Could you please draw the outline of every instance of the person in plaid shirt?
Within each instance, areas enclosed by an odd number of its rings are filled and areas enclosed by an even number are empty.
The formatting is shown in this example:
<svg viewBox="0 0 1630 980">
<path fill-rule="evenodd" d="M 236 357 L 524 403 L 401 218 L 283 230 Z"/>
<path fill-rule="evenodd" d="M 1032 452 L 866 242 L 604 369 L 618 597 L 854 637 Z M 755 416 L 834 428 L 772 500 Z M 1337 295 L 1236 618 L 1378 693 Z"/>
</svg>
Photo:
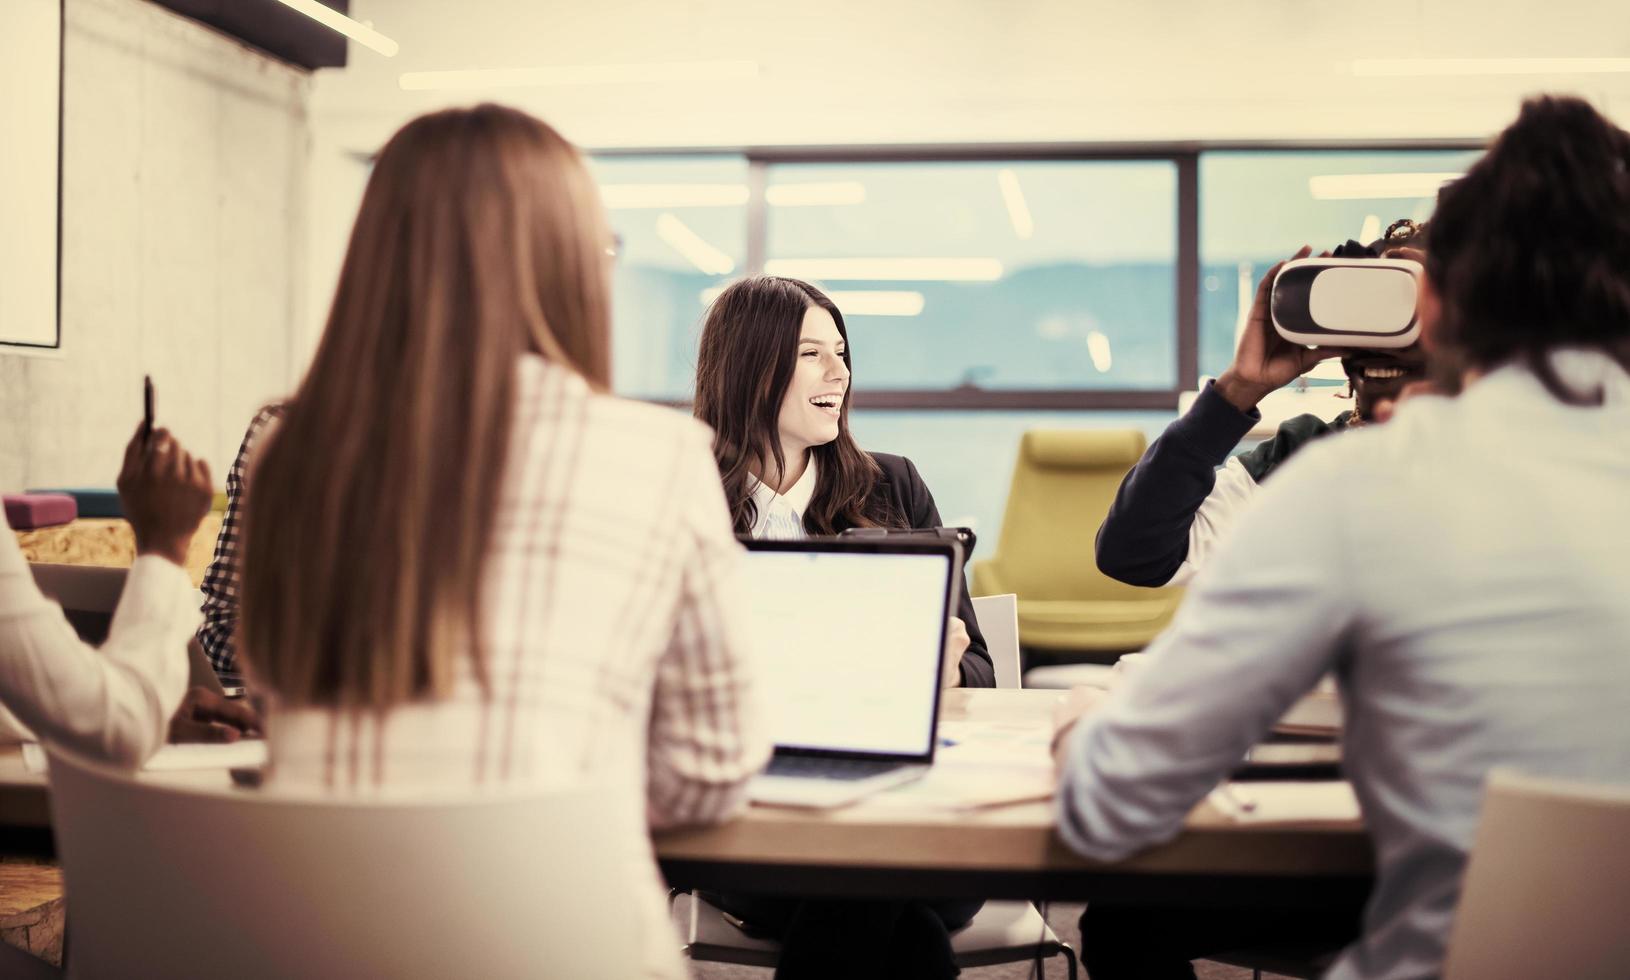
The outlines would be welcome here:
<svg viewBox="0 0 1630 980">
<path fill-rule="evenodd" d="M 242 677 L 235 658 L 235 632 L 238 616 L 238 580 L 239 540 L 242 517 L 244 485 L 252 454 L 260 439 L 285 411 L 281 403 L 264 406 L 252 420 L 228 474 L 226 485 L 227 505 L 218 536 L 214 555 L 201 585 L 205 598 L 202 608 L 203 620 L 196 636 L 223 685 L 242 685 Z"/>
</svg>

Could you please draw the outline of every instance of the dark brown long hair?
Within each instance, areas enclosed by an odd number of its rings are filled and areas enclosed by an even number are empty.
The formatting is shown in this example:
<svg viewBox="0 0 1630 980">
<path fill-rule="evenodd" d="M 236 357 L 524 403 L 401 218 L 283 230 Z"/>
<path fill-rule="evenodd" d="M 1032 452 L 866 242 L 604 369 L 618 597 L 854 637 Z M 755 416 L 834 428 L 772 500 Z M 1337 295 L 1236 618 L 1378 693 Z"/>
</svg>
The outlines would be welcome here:
<svg viewBox="0 0 1630 980">
<path fill-rule="evenodd" d="M 831 315 L 845 346 L 842 361 L 852 370 L 845 322 L 836 305 L 816 287 L 793 278 L 762 276 L 743 279 L 727 287 L 709 308 L 699 344 L 694 415 L 715 430 L 714 449 L 736 533 L 748 533 L 757 517 L 748 479 L 753 464 L 783 473 L 787 464 L 779 440 L 778 415 L 796 367 L 799 336 L 807 309 L 816 305 Z M 832 442 L 810 448 L 817 467 L 817 487 L 804 517 L 805 529 L 814 534 L 833 534 L 850 527 L 903 526 L 904 522 L 876 490 L 883 473 L 874 460 L 857 446 L 848 428 L 850 397 L 847 391 L 839 412 L 838 436 Z"/>
<path fill-rule="evenodd" d="M 401 129 L 379 154 L 363 197 L 321 344 L 278 430 L 262 449 L 250 482 L 243 556 L 240 646 L 254 675 L 289 704 L 377 709 L 449 692 L 459 657 L 474 657 L 477 677 L 485 678 L 478 616 L 484 569 L 507 460 L 519 358 L 528 351 L 568 367 L 603 389 L 609 380 L 609 276 L 604 252 L 610 241 L 598 194 L 577 151 L 549 126 L 517 110 L 484 105 L 423 116 Z"/>
<path fill-rule="evenodd" d="M 1576 98 L 1542 97 L 1525 102 L 1519 115 L 1466 175 L 1441 190 L 1431 229 L 1426 271 L 1443 301 L 1434 339 L 1440 355 L 1462 367 L 1487 371 L 1514 362 L 1529 368 L 1555 397 L 1568 404 L 1598 404 L 1602 393 L 1571 391 L 1557 375 L 1548 355 L 1558 348 L 1570 346 L 1601 350 L 1630 371 L 1630 135 L 1608 121 L 1586 102 Z"/>
</svg>

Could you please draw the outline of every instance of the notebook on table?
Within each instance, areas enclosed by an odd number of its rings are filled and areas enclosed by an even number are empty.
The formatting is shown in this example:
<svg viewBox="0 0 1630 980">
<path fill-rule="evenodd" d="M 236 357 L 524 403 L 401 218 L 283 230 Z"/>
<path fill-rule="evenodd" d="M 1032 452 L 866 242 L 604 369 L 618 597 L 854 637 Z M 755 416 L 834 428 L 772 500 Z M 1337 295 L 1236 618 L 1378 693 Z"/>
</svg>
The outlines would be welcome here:
<svg viewBox="0 0 1630 980">
<path fill-rule="evenodd" d="M 746 542 L 753 599 L 746 617 L 776 749 L 768 767 L 748 788 L 754 803 L 822 808 L 840 806 L 924 775 L 933 761 L 937 738 L 941 670 L 948 624 L 960 590 L 962 554 L 956 542 L 886 537 Z"/>
</svg>

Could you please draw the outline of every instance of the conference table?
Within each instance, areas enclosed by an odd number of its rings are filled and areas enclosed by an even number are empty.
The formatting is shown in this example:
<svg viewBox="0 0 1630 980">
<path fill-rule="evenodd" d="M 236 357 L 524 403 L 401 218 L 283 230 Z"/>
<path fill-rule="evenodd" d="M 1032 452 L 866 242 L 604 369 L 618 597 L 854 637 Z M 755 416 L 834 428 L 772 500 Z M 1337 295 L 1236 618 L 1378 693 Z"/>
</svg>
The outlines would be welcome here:
<svg viewBox="0 0 1630 980">
<path fill-rule="evenodd" d="M 1012 898 L 1230 907 L 1343 904 L 1369 889 L 1373 873 L 1372 848 L 1360 821 L 1351 817 L 1240 821 L 1208 801 L 1194 808 L 1177 838 L 1117 863 L 1096 862 L 1073 853 L 1055 833 L 1051 801 L 1044 799 L 980 806 L 948 806 L 941 800 L 918 804 L 907 787 L 832 812 L 754 806 L 741 818 L 721 826 L 661 831 L 653 837 L 659 861 L 671 886 L 813 896 Z M 942 704 L 942 733 L 998 735 L 967 770 L 1002 779 L 1002 767 L 1047 778 L 1052 707 L 1061 695 L 1058 691 L 951 690 Z M 958 765 L 957 747 L 941 750 L 946 766 Z"/>
<path fill-rule="evenodd" d="M 1120 862 L 1097 862 L 1072 853 L 1056 835 L 1048 792 L 1046 744 L 1057 691 L 951 690 L 943 697 L 941 732 L 967 744 L 941 749 L 936 769 L 965 777 L 948 792 L 930 781 L 875 796 L 841 809 L 826 811 L 755 807 L 722 826 L 663 830 L 654 835 L 655 852 L 673 886 L 805 895 L 1020 898 L 1204 906 L 1319 905 L 1345 902 L 1371 885 L 1372 849 L 1358 819 L 1239 820 L 1207 801 L 1194 808 L 1177 838 Z M 49 856 L 49 790 L 43 775 L 26 767 L 16 746 L 0 748 L 0 858 L 17 853 Z M 979 794 L 990 787 L 1024 799 L 1009 802 L 982 800 Z M 165 774 L 147 777 L 199 780 L 203 773 Z"/>
</svg>

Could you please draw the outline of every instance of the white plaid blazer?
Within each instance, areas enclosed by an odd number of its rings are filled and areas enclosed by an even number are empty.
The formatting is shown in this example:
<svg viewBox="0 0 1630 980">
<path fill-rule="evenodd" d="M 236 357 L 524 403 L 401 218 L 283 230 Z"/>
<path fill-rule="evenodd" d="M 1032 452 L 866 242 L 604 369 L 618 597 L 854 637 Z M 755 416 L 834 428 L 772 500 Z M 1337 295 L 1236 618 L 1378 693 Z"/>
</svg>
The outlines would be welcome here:
<svg viewBox="0 0 1630 980">
<path fill-rule="evenodd" d="M 451 699 L 396 708 L 382 719 L 339 717 L 327 711 L 272 712 L 267 728 L 272 765 L 267 787 L 362 795 L 462 793 L 525 785 L 568 786 L 594 780 L 621 781 L 649 826 L 722 821 L 745 804 L 745 784 L 769 756 L 739 617 L 741 549 L 732 532 L 707 428 L 670 410 L 595 393 L 578 375 L 531 355 L 523 358 L 506 480 L 488 562 L 483 610 L 490 694 L 467 669 Z M 641 910 L 650 976 L 684 975 L 647 835 L 629 841 L 625 862 L 631 905 Z"/>
</svg>

